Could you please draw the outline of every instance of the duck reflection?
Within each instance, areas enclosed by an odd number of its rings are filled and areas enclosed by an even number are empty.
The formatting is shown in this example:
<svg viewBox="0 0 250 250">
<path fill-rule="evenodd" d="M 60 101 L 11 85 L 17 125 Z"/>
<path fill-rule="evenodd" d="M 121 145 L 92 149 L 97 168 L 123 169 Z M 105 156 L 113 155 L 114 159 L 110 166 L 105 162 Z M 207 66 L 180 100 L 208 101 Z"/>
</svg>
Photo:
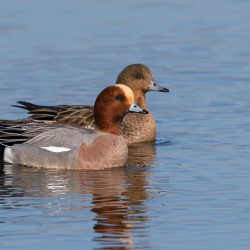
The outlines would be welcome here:
<svg viewBox="0 0 250 250">
<path fill-rule="evenodd" d="M 15 196 L 26 197 L 46 197 L 56 195 L 60 195 L 75 194 L 80 194 L 82 198 L 82 202 L 76 204 L 72 203 L 68 204 L 69 214 L 74 210 L 82 210 L 87 208 L 95 214 L 93 228 L 95 233 L 92 240 L 99 243 L 101 248 L 110 249 L 133 249 L 133 234 L 142 229 L 146 241 L 147 234 L 144 222 L 148 220 L 148 216 L 144 215 L 147 209 L 144 203 L 149 197 L 146 187 L 148 186 L 148 166 L 152 163 L 155 156 L 155 148 L 153 144 L 134 145 L 129 147 L 129 153 L 128 166 L 109 170 L 97 171 L 65 171 L 47 170 L 10 165 L 4 165 L 2 169 L 0 180 L 1 192 L 3 195 L 2 204 L 6 203 L 9 206 L 19 206 L 16 202 L 11 205 L 11 197 Z M 89 202 L 86 202 L 85 194 L 92 195 L 91 205 L 89 209 Z"/>
<path fill-rule="evenodd" d="M 138 143 L 129 145 L 128 150 L 128 166 L 139 166 L 143 167 L 147 166 L 152 165 L 154 159 L 156 155 L 156 149 L 154 143 L 150 142 L 146 143 Z"/>
</svg>

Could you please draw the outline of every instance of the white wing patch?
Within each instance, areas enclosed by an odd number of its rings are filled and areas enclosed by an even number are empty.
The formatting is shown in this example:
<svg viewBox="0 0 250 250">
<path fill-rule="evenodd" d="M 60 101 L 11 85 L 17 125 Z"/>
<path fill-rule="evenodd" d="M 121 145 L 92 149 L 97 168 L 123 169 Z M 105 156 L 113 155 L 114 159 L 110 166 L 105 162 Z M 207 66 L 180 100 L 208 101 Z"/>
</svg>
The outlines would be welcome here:
<svg viewBox="0 0 250 250">
<path fill-rule="evenodd" d="M 4 151 L 4 161 L 9 163 L 13 163 L 13 153 L 11 148 L 10 147 L 6 147 Z"/>
<path fill-rule="evenodd" d="M 56 153 L 68 151 L 71 149 L 62 147 L 48 146 L 50 147 L 40 147 L 42 148 L 52 152 L 56 152 Z"/>
</svg>

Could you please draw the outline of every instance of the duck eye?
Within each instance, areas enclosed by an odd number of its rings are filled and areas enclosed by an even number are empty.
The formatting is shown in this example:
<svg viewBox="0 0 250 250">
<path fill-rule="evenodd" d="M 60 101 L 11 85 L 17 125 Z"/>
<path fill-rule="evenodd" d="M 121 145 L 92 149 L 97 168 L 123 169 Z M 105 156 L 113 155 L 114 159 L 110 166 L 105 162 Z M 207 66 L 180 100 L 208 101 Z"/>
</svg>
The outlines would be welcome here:
<svg viewBox="0 0 250 250">
<path fill-rule="evenodd" d="M 122 95 L 118 95 L 114 97 L 116 98 L 114 99 L 121 101 L 123 100 L 123 96 Z"/>
<path fill-rule="evenodd" d="M 138 74 L 137 73 L 136 78 L 140 79 L 138 78 L 141 78 L 141 76 L 142 75 Z"/>
</svg>

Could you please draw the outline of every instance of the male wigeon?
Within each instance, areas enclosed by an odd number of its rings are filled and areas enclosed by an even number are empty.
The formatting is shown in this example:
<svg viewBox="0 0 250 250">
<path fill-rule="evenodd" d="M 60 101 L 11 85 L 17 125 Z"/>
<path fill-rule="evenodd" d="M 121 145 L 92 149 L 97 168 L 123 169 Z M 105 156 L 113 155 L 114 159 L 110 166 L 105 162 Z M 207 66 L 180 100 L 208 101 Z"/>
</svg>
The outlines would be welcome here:
<svg viewBox="0 0 250 250">
<path fill-rule="evenodd" d="M 116 84 L 122 84 L 131 88 L 134 93 L 136 103 L 141 107 L 149 111 L 147 115 L 141 115 L 129 114 L 125 116 L 121 124 L 122 128 L 122 133 L 127 143 L 130 144 L 139 142 L 154 141 L 156 134 L 156 125 L 152 114 L 147 107 L 145 95 L 148 91 L 170 92 L 169 90 L 157 84 L 154 80 L 151 72 L 149 68 L 142 64 L 133 64 L 125 67 L 117 77 Z M 69 124 L 73 126 L 77 126 L 92 129 L 94 128 L 94 123 L 93 106 L 79 105 L 72 106 L 68 105 L 50 106 L 41 106 L 26 102 L 20 101 L 21 106 L 15 104 L 14 106 L 23 108 L 29 111 L 30 117 L 15 121 L 17 124 L 34 121 L 43 121 L 51 124 L 52 123 Z"/>
<path fill-rule="evenodd" d="M 131 89 L 125 85 L 117 84 L 105 88 L 98 96 L 95 102 L 94 107 L 95 130 L 90 132 L 82 128 L 69 126 L 52 125 L 54 128 L 40 134 L 22 144 L 15 144 L 11 146 L 6 146 L 9 142 L 13 143 L 13 139 L 9 139 L 14 133 L 7 133 L 8 129 L 14 131 L 15 127 L 9 128 L 2 127 L 0 130 L 0 137 L 2 156 L 3 160 L 8 163 L 24 165 L 41 168 L 70 169 L 102 169 L 123 166 L 127 163 L 128 149 L 127 144 L 121 133 L 120 123 L 125 115 L 130 112 L 142 113 L 146 115 L 148 112 L 134 103 L 134 95 Z M 24 130 L 26 126 L 17 128 L 16 137 L 18 143 L 18 130 Z"/>
</svg>

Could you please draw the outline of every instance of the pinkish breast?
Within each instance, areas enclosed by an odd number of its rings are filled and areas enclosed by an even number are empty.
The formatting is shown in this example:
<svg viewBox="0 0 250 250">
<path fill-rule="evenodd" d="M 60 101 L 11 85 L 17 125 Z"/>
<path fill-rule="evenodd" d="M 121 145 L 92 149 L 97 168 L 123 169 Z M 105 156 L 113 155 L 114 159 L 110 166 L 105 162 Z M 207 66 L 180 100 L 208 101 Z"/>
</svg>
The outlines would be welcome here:
<svg viewBox="0 0 250 250">
<path fill-rule="evenodd" d="M 127 145 L 124 138 L 121 136 L 114 135 L 106 133 L 100 133 L 94 140 L 91 144 L 82 144 L 79 151 L 79 169 L 102 169 L 115 167 L 124 166 L 126 163 L 128 155 L 128 150 Z"/>
</svg>

